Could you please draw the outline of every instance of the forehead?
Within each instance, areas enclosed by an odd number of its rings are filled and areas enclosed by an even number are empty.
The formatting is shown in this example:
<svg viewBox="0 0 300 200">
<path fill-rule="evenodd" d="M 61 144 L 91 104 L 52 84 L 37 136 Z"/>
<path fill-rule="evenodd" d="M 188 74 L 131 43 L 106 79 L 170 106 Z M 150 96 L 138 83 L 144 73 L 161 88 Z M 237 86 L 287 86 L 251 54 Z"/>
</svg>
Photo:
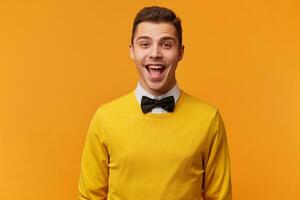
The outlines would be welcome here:
<svg viewBox="0 0 300 200">
<path fill-rule="evenodd" d="M 157 22 L 143 22 L 139 24 L 138 25 L 136 29 L 134 39 L 137 39 L 141 37 L 147 37 L 151 39 L 158 39 L 168 37 L 175 38 L 173 39 L 177 40 L 176 31 L 176 29 L 172 24 L 163 22 L 155 23 Z"/>
</svg>

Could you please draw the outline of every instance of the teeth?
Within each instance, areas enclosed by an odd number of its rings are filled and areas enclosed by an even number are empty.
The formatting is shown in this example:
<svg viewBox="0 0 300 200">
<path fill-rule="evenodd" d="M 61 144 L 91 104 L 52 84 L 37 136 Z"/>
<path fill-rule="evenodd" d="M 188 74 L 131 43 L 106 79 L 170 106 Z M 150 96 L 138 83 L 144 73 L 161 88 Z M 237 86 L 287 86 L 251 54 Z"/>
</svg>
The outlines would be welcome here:
<svg viewBox="0 0 300 200">
<path fill-rule="evenodd" d="M 149 65 L 148 67 L 152 69 L 161 69 L 165 67 L 161 65 L 160 65 Z"/>
</svg>

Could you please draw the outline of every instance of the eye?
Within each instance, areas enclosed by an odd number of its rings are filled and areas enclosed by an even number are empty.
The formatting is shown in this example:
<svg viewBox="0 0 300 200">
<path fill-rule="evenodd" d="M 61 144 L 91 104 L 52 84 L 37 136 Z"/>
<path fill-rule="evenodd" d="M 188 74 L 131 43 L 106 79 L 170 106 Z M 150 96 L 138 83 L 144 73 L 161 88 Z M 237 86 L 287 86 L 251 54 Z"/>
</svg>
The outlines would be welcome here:
<svg viewBox="0 0 300 200">
<path fill-rule="evenodd" d="M 164 43 L 163 44 L 163 48 L 168 49 L 172 47 L 172 43 L 166 42 Z"/>
<path fill-rule="evenodd" d="M 141 48 L 146 48 L 150 46 L 150 42 L 144 41 L 143 41 L 139 43 L 139 46 L 143 47 Z"/>
</svg>

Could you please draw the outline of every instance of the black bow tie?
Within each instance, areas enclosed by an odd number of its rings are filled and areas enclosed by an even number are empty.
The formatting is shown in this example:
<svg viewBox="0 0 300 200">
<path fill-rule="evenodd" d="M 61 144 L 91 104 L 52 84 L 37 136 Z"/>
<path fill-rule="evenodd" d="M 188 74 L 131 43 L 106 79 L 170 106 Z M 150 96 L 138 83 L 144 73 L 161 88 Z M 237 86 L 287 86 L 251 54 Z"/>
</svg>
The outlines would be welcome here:
<svg viewBox="0 0 300 200">
<path fill-rule="evenodd" d="M 141 103 L 141 108 L 144 114 L 145 113 L 150 112 L 153 108 L 158 107 L 160 107 L 167 111 L 172 112 L 173 112 L 175 105 L 175 101 L 173 96 L 169 96 L 161 99 L 159 100 L 152 99 L 148 97 L 144 96 L 142 96 Z"/>
</svg>

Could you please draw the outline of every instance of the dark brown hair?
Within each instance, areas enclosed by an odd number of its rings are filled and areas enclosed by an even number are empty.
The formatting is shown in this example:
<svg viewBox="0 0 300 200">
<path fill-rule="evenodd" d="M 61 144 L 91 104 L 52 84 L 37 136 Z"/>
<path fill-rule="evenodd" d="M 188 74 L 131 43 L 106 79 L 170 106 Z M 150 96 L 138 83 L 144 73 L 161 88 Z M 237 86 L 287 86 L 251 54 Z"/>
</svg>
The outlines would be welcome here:
<svg viewBox="0 0 300 200">
<path fill-rule="evenodd" d="M 179 47 L 183 46 L 182 45 L 182 32 L 181 21 L 179 17 L 171 10 L 164 7 L 152 6 L 150 7 L 145 7 L 138 12 L 134 20 L 131 38 L 131 43 L 133 46 L 133 40 L 135 33 L 135 31 L 139 23 L 144 22 L 155 22 L 159 23 L 160 22 L 164 22 L 172 24 L 176 29 L 177 33 L 177 38 L 179 42 Z"/>
</svg>

